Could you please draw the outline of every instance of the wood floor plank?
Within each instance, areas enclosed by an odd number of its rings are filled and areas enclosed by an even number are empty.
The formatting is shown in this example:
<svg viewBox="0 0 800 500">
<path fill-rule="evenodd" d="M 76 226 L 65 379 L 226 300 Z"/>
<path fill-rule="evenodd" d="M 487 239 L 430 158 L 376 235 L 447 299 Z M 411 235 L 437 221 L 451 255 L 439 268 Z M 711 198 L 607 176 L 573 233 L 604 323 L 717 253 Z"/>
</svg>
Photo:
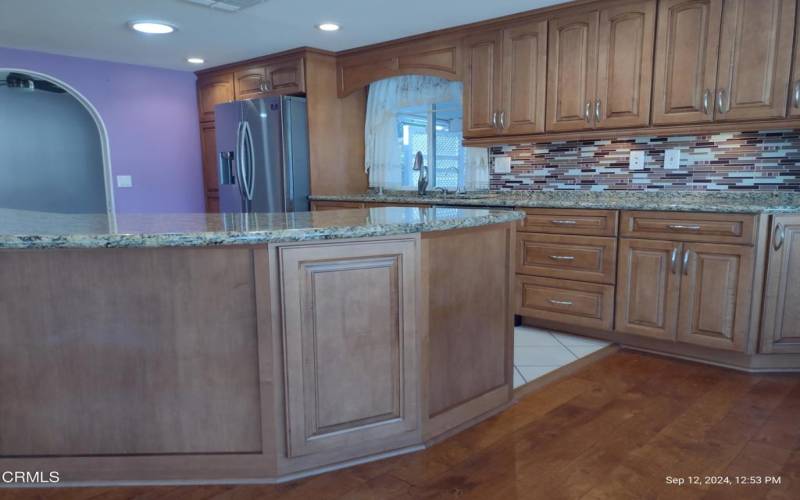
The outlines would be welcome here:
<svg viewBox="0 0 800 500">
<path fill-rule="evenodd" d="M 526 499 L 608 499 L 797 500 L 800 496 L 800 375 L 754 375 L 673 359 L 625 351 L 606 357 L 580 371 L 530 393 L 507 410 L 474 427 L 419 452 L 274 486 L 239 485 L 213 486 L 46 489 L 0 489 L 0 500 L 152 500 L 159 499 L 218 500 L 323 499 Z M 780 477 L 782 484 L 755 486 L 666 485 L 665 476 L 714 475 L 726 476 L 756 475 Z"/>
</svg>

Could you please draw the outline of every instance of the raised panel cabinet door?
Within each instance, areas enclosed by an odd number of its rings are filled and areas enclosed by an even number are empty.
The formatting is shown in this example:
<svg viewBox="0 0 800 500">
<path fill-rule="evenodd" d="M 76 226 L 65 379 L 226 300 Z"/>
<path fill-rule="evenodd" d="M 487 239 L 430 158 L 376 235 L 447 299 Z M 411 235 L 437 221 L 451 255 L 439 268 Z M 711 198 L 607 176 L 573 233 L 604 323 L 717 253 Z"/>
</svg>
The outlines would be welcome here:
<svg viewBox="0 0 800 500">
<path fill-rule="evenodd" d="M 680 286 L 679 261 L 682 244 L 677 242 L 625 239 L 620 239 L 618 269 L 616 311 L 616 331 L 666 340 L 675 340 L 676 334 Z"/>
<path fill-rule="evenodd" d="M 502 91 L 500 74 L 502 70 L 502 31 L 493 31 L 467 37 L 464 41 L 465 78 L 463 95 L 464 137 L 472 137 L 491 136 L 499 134 L 498 114 L 501 103 L 501 95 Z"/>
<path fill-rule="evenodd" d="M 266 69 L 266 91 L 271 93 L 288 94 L 305 92 L 305 70 L 304 59 L 303 57 L 267 64 Z"/>
<path fill-rule="evenodd" d="M 660 0 L 659 5 L 658 21 L 656 31 L 656 44 L 653 89 L 652 124 L 657 125 L 684 124 L 710 122 L 714 120 L 714 100 L 717 77 L 717 61 L 723 0 Z"/>
<path fill-rule="evenodd" d="M 197 86 L 198 90 L 198 104 L 200 116 L 200 121 L 214 121 L 214 107 L 218 104 L 230 102 L 234 100 L 234 85 L 232 72 L 214 75 L 202 76 L 198 78 Z"/>
<path fill-rule="evenodd" d="M 503 103 L 498 120 L 504 134 L 527 134 L 544 132 L 545 127 L 547 38 L 547 22 L 542 20 L 504 29 L 503 35 L 503 69 L 501 77 L 503 88 Z"/>
<path fill-rule="evenodd" d="M 793 71 L 790 83 L 789 110 L 789 115 L 792 117 L 796 117 L 800 116 L 800 36 L 796 36 L 795 41 L 794 54 Z M 797 9 L 795 27 L 800 21 L 800 9 Z"/>
<path fill-rule="evenodd" d="M 217 164 L 216 139 L 215 125 L 214 122 L 210 122 L 201 124 L 202 165 L 203 171 L 204 186 L 206 197 L 219 197 L 219 182 Z"/>
<path fill-rule="evenodd" d="M 552 132 L 590 129 L 594 127 L 594 102 L 596 87 L 597 61 L 597 37 L 599 14 L 596 10 L 591 12 L 557 17 L 550 20 L 549 31 L 547 101 L 547 130 Z"/>
<path fill-rule="evenodd" d="M 682 271 L 679 325 L 677 341 L 719 349 L 725 349 L 743 352 L 746 348 L 749 330 L 749 323 L 752 295 L 754 252 L 753 247 L 733 245 L 689 243 L 684 245 L 681 267 Z"/>
<path fill-rule="evenodd" d="M 716 121 L 743 120 L 779 118 L 786 116 L 793 41 L 796 0 L 725 0 L 721 33 L 716 104 Z"/>
<path fill-rule="evenodd" d="M 330 243 L 278 248 L 283 304 L 283 332 L 287 455 L 291 457 L 336 450 L 344 455 L 367 442 L 380 442 L 388 446 L 418 428 L 417 384 L 416 287 L 417 260 L 416 239 L 349 243 Z"/>
<path fill-rule="evenodd" d="M 234 72 L 234 93 L 237 100 L 250 99 L 262 96 L 266 91 L 266 69 L 263 65 L 249 68 Z"/>
<path fill-rule="evenodd" d="M 800 353 L 800 216 L 786 216 L 773 217 L 770 239 L 762 321 L 762 329 L 760 353 Z"/>
<path fill-rule="evenodd" d="M 633 127 L 650 125 L 650 103 L 653 69 L 653 52 L 655 32 L 656 8 L 656 0 L 645 0 L 601 9 L 598 33 L 598 69 L 596 98 L 593 109 L 597 128 Z"/>
</svg>

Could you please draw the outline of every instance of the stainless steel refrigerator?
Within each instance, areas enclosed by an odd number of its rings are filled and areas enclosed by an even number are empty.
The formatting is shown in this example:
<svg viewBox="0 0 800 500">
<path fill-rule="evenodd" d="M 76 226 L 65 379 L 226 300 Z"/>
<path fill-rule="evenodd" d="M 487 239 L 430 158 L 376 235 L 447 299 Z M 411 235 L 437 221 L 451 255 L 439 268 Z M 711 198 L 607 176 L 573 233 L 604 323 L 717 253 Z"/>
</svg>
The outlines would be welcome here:
<svg viewBox="0 0 800 500">
<path fill-rule="evenodd" d="M 309 211 L 309 176 L 307 109 L 305 98 L 297 97 L 278 96 L 223 104 L 215 106 L 217 153 L 220 185 L 219 190 L 221 212 L 278 212 Z"/>
</svg>

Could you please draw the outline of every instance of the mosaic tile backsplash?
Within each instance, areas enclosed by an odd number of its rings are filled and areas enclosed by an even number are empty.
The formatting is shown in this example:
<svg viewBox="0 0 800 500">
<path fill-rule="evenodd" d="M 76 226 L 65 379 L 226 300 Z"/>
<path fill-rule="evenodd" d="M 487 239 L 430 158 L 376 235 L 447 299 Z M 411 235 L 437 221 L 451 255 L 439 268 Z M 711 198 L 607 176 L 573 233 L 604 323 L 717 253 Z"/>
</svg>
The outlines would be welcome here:
<svg viewBox="0 0 800 500">
<path fill-rule="evenodd" d="M 490 186 L 492 190 L 587 190 L 592 191 L 615 190 L 778 190 L 800 191 L 800 129 L 775 131 L 718 133 L 713 135 L 669 137 L 625 137 L 603 140 L 564 141 L 491 147 L 492 166 L 495 156 L 510 155 L 512 166 L 510 174 L 490 172 Z M 643 170 L 629 170 L 629 155 L 631 150 L 643 150 L 647 154 Z M 678 169 L 664 169 L 665 150 L 680 149 L 680 163 Z"/>
</svg>

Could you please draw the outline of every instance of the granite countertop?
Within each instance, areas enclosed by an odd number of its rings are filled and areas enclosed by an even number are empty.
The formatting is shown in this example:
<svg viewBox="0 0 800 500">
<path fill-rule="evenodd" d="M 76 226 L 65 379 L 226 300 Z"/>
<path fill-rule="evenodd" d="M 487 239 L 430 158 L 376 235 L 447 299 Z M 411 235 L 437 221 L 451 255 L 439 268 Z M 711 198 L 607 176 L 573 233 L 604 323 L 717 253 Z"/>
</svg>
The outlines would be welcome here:
<svg viewBox="0 0 800 500">
<path fill-rule="evenodd" d="M 322 201 L 383 202 L 392 203 L 421 203 L 493 207 L 562 208 L 649 210 L 733 213 L 800 213 L 800 193 L 788 192 L 718 192 L 672 191 L 649 192 L 613 191 L 596 192 L 580 191 L 528 191 L 524 192 L 488 192 L 444 197 L 438 192 L 419 197 L 415 192 L 393 192 L 380 195 L 373 193 L 349 195 L 311 196 L 311 200 Z"/>
<path fill-rule="evenodd" d="M 387 208 L 352 209 L 312 212 L 237 214 L 122 214 L 112 223 L 105 214 L 60 214 L 0 208 L 0 249 L 53 248 L 108 248 L 208 246 L 270 243 L 385 236 L 473 227 L 519 220 L 525 216 L 519 212 L 485 209 L 386 207 Z"/>
</svg>

